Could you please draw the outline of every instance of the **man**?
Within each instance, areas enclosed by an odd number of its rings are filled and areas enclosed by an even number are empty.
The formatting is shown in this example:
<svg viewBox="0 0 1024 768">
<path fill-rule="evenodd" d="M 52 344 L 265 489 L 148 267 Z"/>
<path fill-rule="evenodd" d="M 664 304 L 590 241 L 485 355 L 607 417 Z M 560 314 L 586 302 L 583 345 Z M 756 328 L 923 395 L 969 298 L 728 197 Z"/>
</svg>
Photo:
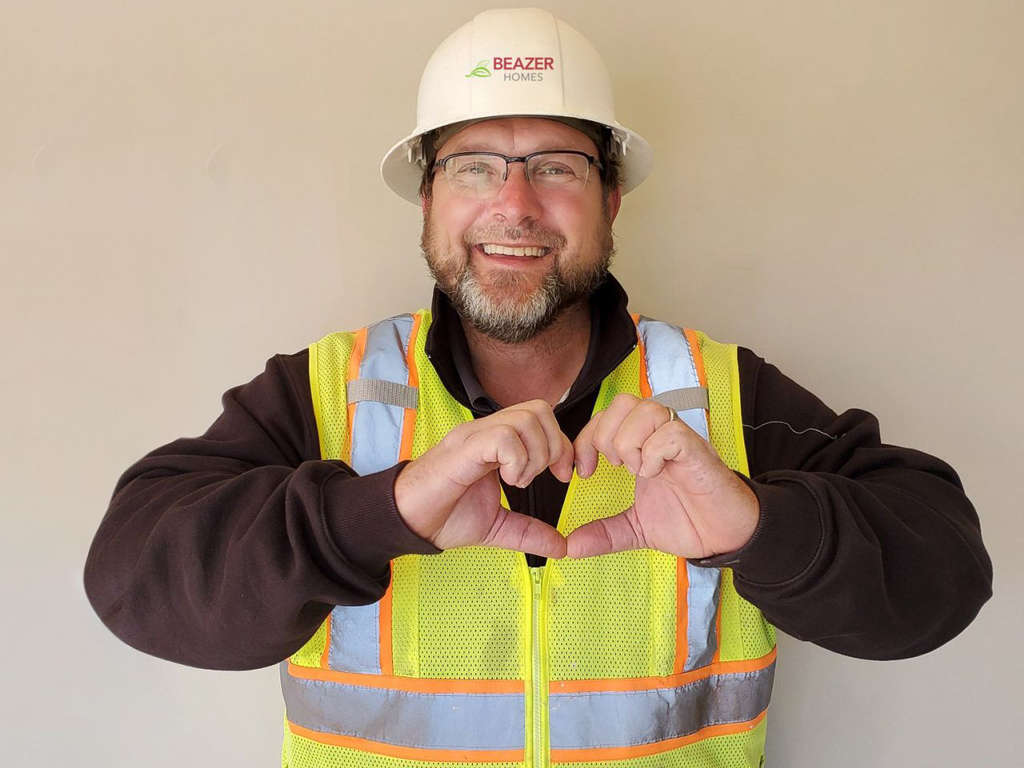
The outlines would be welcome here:
<svg viewBox="0 0 1024 768">
<path fill-rule="evenodd" d="M 262 375 L 224 395 L 224 413 L 201 438 L 181 438 L 148 454 L 122 475 L 88 558 L 85 586 L 97 613 L 121 639 L 148 653 L 195 666 L 243 670 L 280 662 L 286 706 L 285 766 L 375 765 L 395 759 L 448 763 L 605 762 L 655 756 L 661 766 L 756 766 L 763 764 L 765 724 L 775 665 L 774 627 L 838 652 L 865 658 L 902 658 L 931 651 L 963 630 L 991 594 L 991 569 L 974 512 L 953 469 L 935 457 L 880 443 L 877 420 L 859 409 L 839 415 L 751 352 L 627 310 L 625 292 L 608 271 L 620 198 L 643 180 L 652 165 L 645 141 L 615 121 L 604 64 L 579 33 L 541 10 L 483 12 L 444 41 L 426 67 L 420 90 L 418 127 L 389 152 L 381 167 L 388 186 L 423 209 L 423 252 L 436 283 L 431 310 L 392 317 L 353 332 L 333 333 L 298 354 L 273 357 Z"/>
</svg>

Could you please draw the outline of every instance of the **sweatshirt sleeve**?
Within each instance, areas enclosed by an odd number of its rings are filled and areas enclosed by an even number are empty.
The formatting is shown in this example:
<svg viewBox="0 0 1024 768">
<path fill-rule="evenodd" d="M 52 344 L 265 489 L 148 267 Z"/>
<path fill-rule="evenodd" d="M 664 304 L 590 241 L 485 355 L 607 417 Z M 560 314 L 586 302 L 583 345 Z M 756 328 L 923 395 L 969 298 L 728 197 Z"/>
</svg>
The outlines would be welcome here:
<svg viewBox="0 0 1024 768">
<path fill-rule="evenodd" d="M 877 419 L 865 410 L 851 409 L 838 416 L 823 402 L 749 350 L 739 348 L 741 404 L 751 479 L 744 478 L 759 500 L 761 516 L 753 537 L 741 550 L 700 561 L 697 565 L 733 568 L 736 592 L 759 608 L 770 622 L 789 635 L 846 655 L 869 659 L 898 659 L 928 653 L 956 636 L 971 622 L 992 593 L 992 564 L 982 540 L 979 518 L 956 473 L 946 462 L 917 450 L 882 443 Z"/>
<path fill-rule="evenodd" d="M 147 454 L 121 474 L 89 552 L 84 574 L 87 597 L 103 622 L 118 638 L 143 652 L 191 666 L 220 669 L 251 669 L 275 664 L 300 648 L 314 633 L 334 606 L 368 604 L 382 598 L 390 579 L 389 560 L 402 554 L 440 552 L 407 528 L 394 503 L 393 485 L 402 463 L 378 473 L 359 476 L 343 461 L 321 460 L 309 388 L 308 351 L 272 357 L 263 372 L 248 383 L 228 390 L 222 397 L 223 412 L 202 436 L 180 438 Z"/>
</svg>

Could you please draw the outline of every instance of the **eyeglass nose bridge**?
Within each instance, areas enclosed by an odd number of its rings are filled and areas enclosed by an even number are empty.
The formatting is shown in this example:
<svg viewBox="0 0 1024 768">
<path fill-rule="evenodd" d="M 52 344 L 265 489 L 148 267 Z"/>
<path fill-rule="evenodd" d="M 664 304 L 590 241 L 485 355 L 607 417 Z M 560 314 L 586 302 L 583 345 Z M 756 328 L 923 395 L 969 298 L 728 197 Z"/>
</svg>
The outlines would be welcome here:
<svg viewBox="0 0 1024 768">
<path fill-rule="evenodd" d="M 528 158 L 527 156 L 519 157 L 514 157 L 504 156 L 505 164 L 504 173 L 502 179 L 502 185 L 495 192 L 495 194 L 499 193 L 508 179 L 511 169 L 512 163 L 522 163 L 524 167 L 524 175 L 528 183 L 532 186 L 532 180 L 530 179 Z"/>
</svg>

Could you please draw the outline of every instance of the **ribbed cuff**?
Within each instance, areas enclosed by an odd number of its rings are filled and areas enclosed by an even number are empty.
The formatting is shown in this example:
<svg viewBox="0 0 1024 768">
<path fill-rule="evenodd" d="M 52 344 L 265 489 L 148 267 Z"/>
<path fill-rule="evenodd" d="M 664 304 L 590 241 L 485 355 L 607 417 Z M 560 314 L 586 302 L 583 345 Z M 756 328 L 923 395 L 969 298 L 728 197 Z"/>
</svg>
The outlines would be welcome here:
<svg viewBox="0 0 1024 768">
<path fill-rule="evenodd" d="M 758 498 L 760 513 L 758 525 L 747 544 L 738 550 L 691 562 L 700 567 L 732 567 L 736 576 L 749 583 L 766 585 L 783 583 L 800 575 L 812 564 L 819 550 L 822 538 L 822 528 L 818 504 L 808 489 L 800 483 L 789 480 L 780 480 L 773 483 L 756 482 L 736 472 Z"/>
<path fill-rule="evenodd" d="M 404 461 L 386 470 L 366 475 L 354 477 L 340 471 L 325 482 L 323 489 L 323 511 L 326 530 L 336 548 L 349 562 L 370 574 L 378 574 L 385 570 L 390 560 L 405 554 L 438 554 L 443 551 L 412 531 L 398 512 L 394 495 L 394 482 L 408 460 Z"/>
</svg>

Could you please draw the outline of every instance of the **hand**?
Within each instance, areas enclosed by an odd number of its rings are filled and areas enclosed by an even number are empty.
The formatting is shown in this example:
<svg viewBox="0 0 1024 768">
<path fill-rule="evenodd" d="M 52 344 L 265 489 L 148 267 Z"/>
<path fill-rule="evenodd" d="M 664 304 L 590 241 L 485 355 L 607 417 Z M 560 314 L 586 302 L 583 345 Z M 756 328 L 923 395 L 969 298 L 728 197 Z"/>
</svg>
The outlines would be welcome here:
<svg viewBox="0 0 1024 768">
<path fill-rule="evenodd" d="M 509 407 L 488 416 L 461 424 L 449 432 L 440 442 L 403 468 L 395 481 L 395 500 L 399 513 L 415 533 L 442 549 L 473 545 L 491 546 L 527 552 L 550 558 L 565 557 L 567 541 L 557 529 L 537 519 L 501 507 L 499 474 L 509 484 L 524 488 L 549 466 L 554 476 L 568 483 L 573 473 L 573 447 L 558 425 L 550 404 L 543 400 L 533 400 Z"/>
<path fill-rule="evenodd" d="M 582 479 L 591 476 L 597 467 L 599 451 L 614 466 L 624 465 L 637 476 L 634 504 L 618 514 L 582 525 L 567 536 L 568 557 L 578 558 L 632 549 L 649 548 L 686 558 L 702 558 L 739 549 L 749 540 L 757 525 L 760 513 L 757 497 L 721 460 L 713 446 L 680 420 L 670 421 L 670 409 L 652 400 L 643 400 L 626 393 L 617 395 L 606 410 L 597 413 L 581 431 L 574 444 L 577 472 Z"/>
</svg>

